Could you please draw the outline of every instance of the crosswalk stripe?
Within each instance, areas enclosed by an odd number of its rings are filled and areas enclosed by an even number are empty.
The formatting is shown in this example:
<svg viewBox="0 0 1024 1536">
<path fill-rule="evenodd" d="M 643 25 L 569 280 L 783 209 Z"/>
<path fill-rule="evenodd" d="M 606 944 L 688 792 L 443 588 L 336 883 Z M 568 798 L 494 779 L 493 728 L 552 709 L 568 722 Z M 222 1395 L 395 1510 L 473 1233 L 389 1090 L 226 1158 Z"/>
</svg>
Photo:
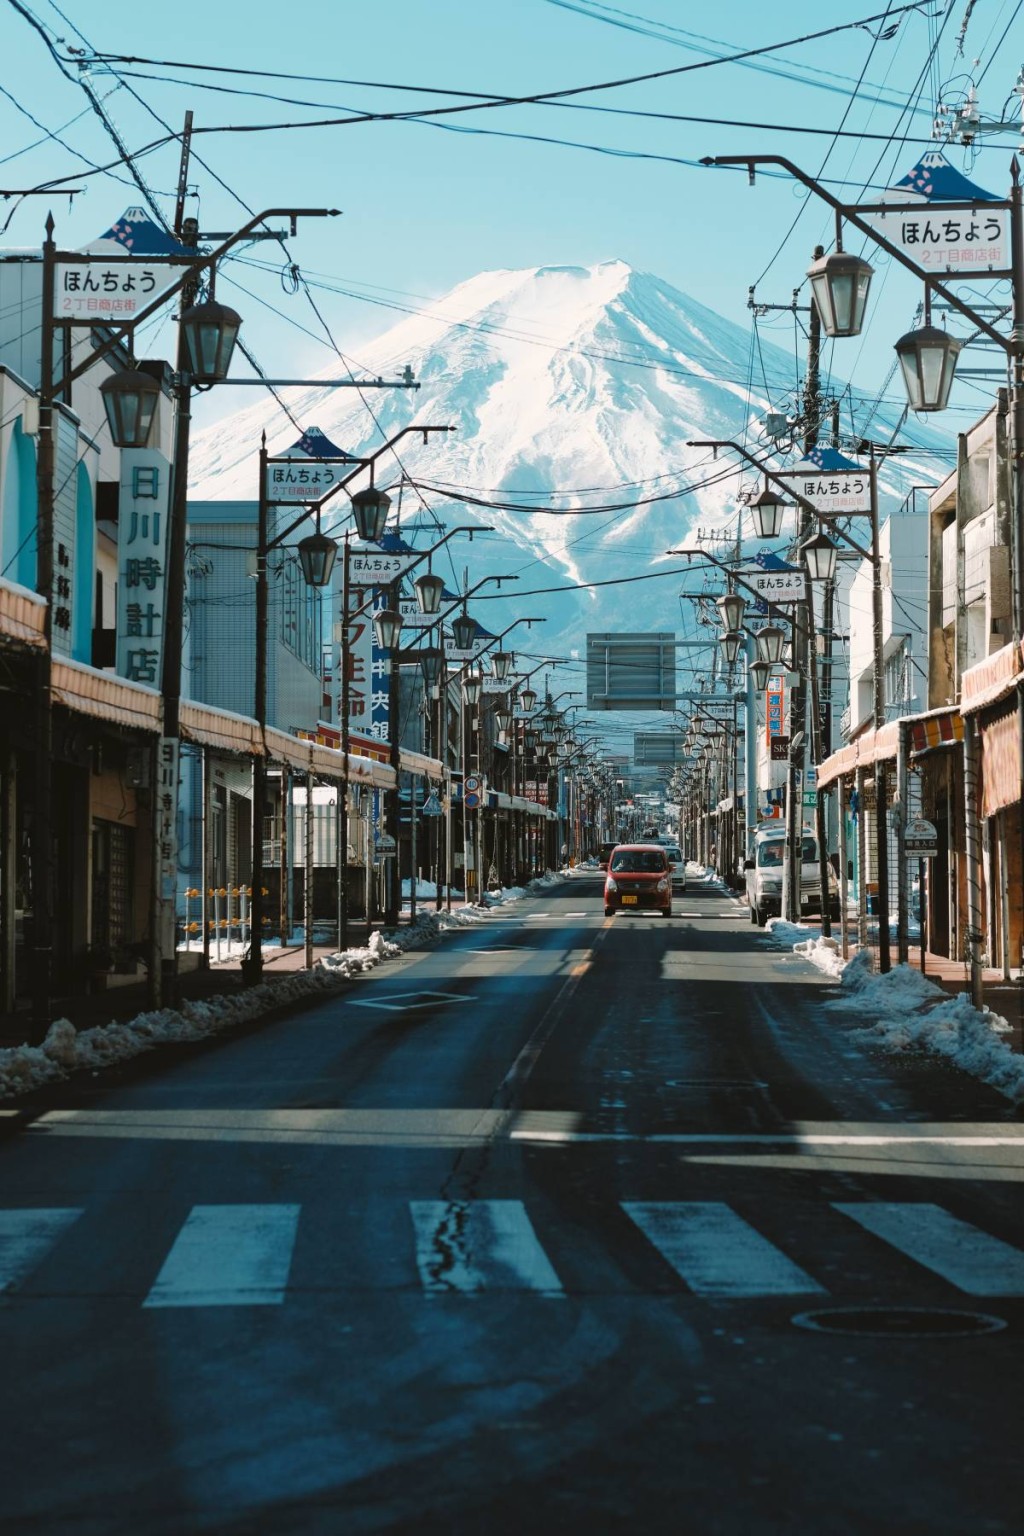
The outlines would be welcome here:
<svg viewBox="0 0 1024 1536">
<path fill-rule="evenodd" d="M 1024 1296 L 1024 1253 L 1006 1243 L 957 1218 L 939 1206 L 929 1203 L 862 1202 L 858 1203 L 834 1203 L 836 1209 L 919 1264 L 923 1265 L 967 1294 L 975 1296 Z"/>
<path fill-rule="evenodd" d="M 300 1211 L 299 1204 L 195 1205 L 177 1237 L 143 1306 L 150 1308 L 280 1304 L 284 1299 Z"/>
<path fill-rule="evenodd" d="M 432 1295 L 507 1290 L 529 1290 L 551 1296 L 563 1295 L 562 1286 L 536 1235 L 523 1204 L 513 1200 L 488 1200 L 468 1202 L 416 1201 L 409 1204 L 416 1237 L 416 1260 L 423 1288 Z"/>
<path fill-rule="evenodd" d="M 83 1214 L 81 1208 L 30 1208 L 0 1210 L 0 1292 L 13 1290 L 30 1274 L 65 1230 Z"/>
<path fill-rule="evenodd" d="M 623 1209 L 693 1291 L 702 1295 L 732 1298 L 815 1293 L 824 1294 L 823 1288 L 724 1203 L 718 1202 L 623 1202 Z"/>
</svg>

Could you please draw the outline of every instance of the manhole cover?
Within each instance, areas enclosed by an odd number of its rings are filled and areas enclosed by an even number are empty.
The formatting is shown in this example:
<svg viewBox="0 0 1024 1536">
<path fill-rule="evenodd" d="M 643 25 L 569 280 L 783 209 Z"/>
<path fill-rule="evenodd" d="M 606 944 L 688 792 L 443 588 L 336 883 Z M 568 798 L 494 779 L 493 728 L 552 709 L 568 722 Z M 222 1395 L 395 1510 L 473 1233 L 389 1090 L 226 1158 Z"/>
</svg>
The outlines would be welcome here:
<svg viewBox="0 0 1024 1536">
<path fill-rule="evenodd" d="M 796 1326 L 812 1331 L 849 1335 L 920 1338 L 931 1337 L 960 1337 L 998 1332 L 1007 1326 L 1005 1320 L 988 1314 L 942 1309 L 903 1307 L 821 1308 L 793 1316 L 792 1321 Z"/>
</svg>

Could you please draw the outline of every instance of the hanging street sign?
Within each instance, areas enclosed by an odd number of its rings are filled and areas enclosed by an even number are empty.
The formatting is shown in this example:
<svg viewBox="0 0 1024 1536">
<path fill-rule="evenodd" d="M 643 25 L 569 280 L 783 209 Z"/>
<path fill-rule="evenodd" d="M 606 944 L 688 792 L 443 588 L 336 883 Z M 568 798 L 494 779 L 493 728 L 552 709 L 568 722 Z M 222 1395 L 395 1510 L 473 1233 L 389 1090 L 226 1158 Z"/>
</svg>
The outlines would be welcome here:
<svg viewBox="0 0 1024 1536">
<path fill-rule="evenodd" d="M 791 493 L 807 501 L 821 514 L 870 514 L 871 508 L 870 473 L 868 469 L 847 458 L 835 448 L 816 446 L 809 451 L 801 461 L 779 473 L 779 477 Z"/>
<path fill-rule="evenodd" d="M 791 603 L 804 600 L 804 576 L 802 571 L 797 569 L 766 569 L 759 565 L 739 569 L 738 574 L 749 587 L 753 588 L 762 600 L 772 603 Z"/>
<path fill-rule="evenodd" d="M 139 207 L 130 208 L 102 235 L 77 252 L 60 252 L 55 262 L 55 321 L 77 325 L 128 322 L 181 278 L 181 268 L 195 264 L 198 253 L 165 232 Z"/>
<path fill-rule="evenodd" d="M 352 546 L 350 550 L 350 575 L 352 584 L 362 586 L 386 586 L 403 577 L 422 556 L 414 553 L 390 553 L 374 546 Z"/>
<path fill-rule="evenodd" d="M 1000 200 L 962 175 L 939 150 L 928 150 L 907 175 L 881 195 L 878 203 L 894 205 L 890 210 L 862 212 L 862 219 L 923 270 L 939 273 L 953 272 L 976 277 L 1010 267 L 1009 214 L 1005 208 L 987 206 Z"/>
</svg>

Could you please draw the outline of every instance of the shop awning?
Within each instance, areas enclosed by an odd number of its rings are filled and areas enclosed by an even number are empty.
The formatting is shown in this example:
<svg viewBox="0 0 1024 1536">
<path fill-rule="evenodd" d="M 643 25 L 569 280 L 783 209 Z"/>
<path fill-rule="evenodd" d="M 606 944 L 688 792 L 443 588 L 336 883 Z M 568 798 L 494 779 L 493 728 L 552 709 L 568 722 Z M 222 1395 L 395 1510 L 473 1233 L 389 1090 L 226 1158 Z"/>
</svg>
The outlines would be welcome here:
<svg viewBox="0 0 1024 1536">
<path fill-rule="evenodd" d="M 823 789 L 841 777 L 851 774 L 860 768 L 869 768 L 879 762 L 896 758 L 900 721 L 891 721 L 878 728 L 867 731 L 859 738 L 831 755 L 817 769 L 816 783 L 818 789 Z"/>
<path fill-rule="evenodd" d="M 912 717 L 909 722 L 910 746 L 910 756 L 915 759 L 934 750 L 956 746 L 963 741 L 963 718 L 957 705 L 951 705 Z"/>
<path fill-rule="evenodd" d="M 216 751 L 254 757 L 263 755 L 259 727 L 254 719 L 188 700 L 182 700 L 179 712 L 180 729 L 182 738 Z"/>
<path fill-rule="evenodd" d="M 1015 643 L 1003 647 L 972 667 L 964 671 L 961 678 L 961 692 L 960 711 L 963 716 L 973 714 L 999 702 L 1013 691 L 1021 674 L 1021 650 Z"/>
<path fill-rule="evenodd" d="M 39 596 L 15 584 L 0 579 L 0 639 L 17 646 L 41 649 L 45 648 L 44 629 L 45 602 Z"/>
<path fill-rule="evenodd" d="M 443 777 L 443 765 L 440 760 L 402 747 L 400 751 L 400 764 L 401 770 L 416 776 L 440 781 Z"/>
<path fill-rule="evenodd" d="M 62 658 L 54 658 L 52 666 L 52 686 L 54 701 L 71 710 L 127 728 L 159 733 L 161 726 L 161 697 L 158 691 L 107 672 Z"/>
<path fill-rule="evenodd" d="M 346 755 L 339 750 L 268 727 L 265 732 L 268 757 L 271 761 L 284 764 L 300 772 L 309 772 L 317 777 L 342 781 L 347 778 L 350 783 L 371 785 L 383 789 L 394 788 L 396 781 L 395 772 L 389 765 L 370 758 L 349 754 L 347 759 L 348 771 L 346 775 Z"/>
<path fill-rule="evenodd" d="M 1020 726 L 1016 705 L 1012 702 L 1003 707 L 996 718 L 983 722 L 980 729 L 981 815 L 986 818 L 1021 801 L 1022 795 L 1022 774 Z"/>
</svg>

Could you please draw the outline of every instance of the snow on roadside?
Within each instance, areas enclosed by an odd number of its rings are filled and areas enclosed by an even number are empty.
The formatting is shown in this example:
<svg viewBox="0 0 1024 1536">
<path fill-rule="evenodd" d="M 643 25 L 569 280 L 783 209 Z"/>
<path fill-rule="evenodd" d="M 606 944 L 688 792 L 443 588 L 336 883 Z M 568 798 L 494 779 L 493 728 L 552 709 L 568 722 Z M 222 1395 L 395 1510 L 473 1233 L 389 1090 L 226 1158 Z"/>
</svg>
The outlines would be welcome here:
<svg viewBox="0 0 1024 1536">
<path fill-rule="evenodd" d="M 131 1059 L 163 1043 L 197 1041 L 258 1018 L 289 1003 L 341 988 L 350 977 L 367 971 L 413 946 L 441 938 L 443 932 L 481 922 L 488 907 L 516 901 L 530 892 L 560 883 L 559 875 L 549 874 L 531 881 L 527 887 L 512 887 L 486 895 L 482 905 L 457 906 L 450 911 L 419 911 L 415 924 L 390 933 L 372 932 L 367 946 L 325 956 L 310 969 L 294 972 L 241 992 L 215 995 L 200 1001 L 185 1002 L 179 1011 L 168 1008 L 141 1014 L 129 1022 L 116 1022 L 80 1031 L 66 1018 L 53 1022 L 42 1045 L 0 1049 L 0 1099 L 8 1099 L 66 1078 L 77 1070 L 96 1070 Z"/>
<path fill-rule="evenodd" d="M 988 1008 L 975 1009 L 967 992 L 952 996 L 908 964 L 896 965 L 885 975 L 874 973 L 870 953 L 860 950 L 844 964 L 836 940 L 814 934 L 791 944 L 791 949 L 839 983 L 839 996 L 824 1005 L 828 1012 L 854 1014 L 875 1019 L 854 1032 L 855 1036 L 894 1052 L 923 1051 L 945 1057 L 966 1073 L 997 1089 L 1015 1103 L 1024 1103 L 1024 1056 L 1014 1051 L 1004 1036 L 1011 1032 L 1008 1022 Z M 777 921 L 771 925 L 773 940 L 786 942 L 799 930 Z"/>
</svg>

